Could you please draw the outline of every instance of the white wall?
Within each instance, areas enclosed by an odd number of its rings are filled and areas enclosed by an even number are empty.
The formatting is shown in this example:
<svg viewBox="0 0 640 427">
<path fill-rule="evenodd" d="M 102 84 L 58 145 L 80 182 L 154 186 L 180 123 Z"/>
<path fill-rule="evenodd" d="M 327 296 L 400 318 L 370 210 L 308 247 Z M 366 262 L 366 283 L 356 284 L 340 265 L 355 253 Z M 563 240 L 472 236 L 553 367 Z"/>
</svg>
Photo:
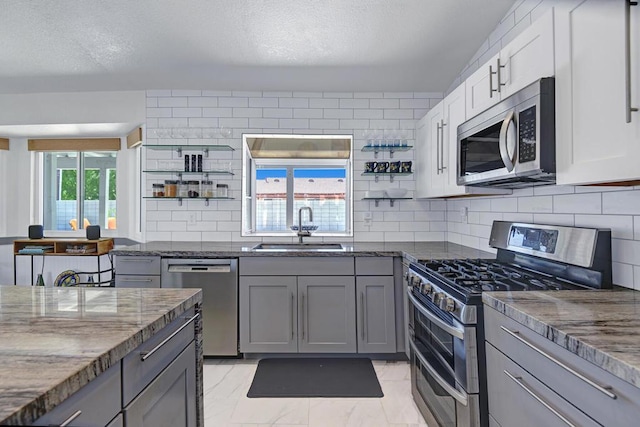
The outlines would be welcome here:
<svg viewBox="0 0 640 427">
<path fill-rule="evenodd" d="M 613 282 L 619 285 L 640 290 L 640 187 L 545 186 L 514 191 L 512 196 L 447 200 L 447 240 L 483 250 L 493 250 L 487 246 L 492 220 L 502 220 L 608 228 L 612 229 Z M 516 3 L 451 85 L 450 90 L 454 88 L 537 18 L 558 1 L 548 0 L 523 0 Z M 460 214 L 462 208 L 468 208 L 468 217 L 464 218 Z"/>
<path fill-rule="evenodd" d="M 177 201 L 146 200 L 146 240 L 213 241 L 228 241 L 255 240 L 241 237 L 241 138 L 243 133 L 328 134 L 352 134 L 354 138 L 354 241 L 413 241 L 444 240 L 445 234 L 444 201 L 400 200 L 391 208 L 388 202 L 375 207 L 374 202 L 361 200 L 367 190 L 385 189 L 390 186 L 407 188 L 411 197 L 416 186 L 413 176 L 395 178 L 392 184 L 387 177 L 376 183 L 369 177 L 363 177 L 364 162 L 373 160 L 373 154 L 360 151 L 364 145 L 363 131 L 375 129 L 410 129 L 412 134 L 417 120 L 442 98 L 442 93 L 411 93 L 249 92 L 233 92 L 166 90 L 147 91 L 147 144 L 179 142 L 197 144 L 205 141 L 163 140 L 152 138 L 154 129 L 166 127 L 230 127 L 234 135 L 229 139 L 220 139 L 217 143 L 232 146 L 235 152 L 213 152 L 212 156 L 223 164 L 231 162 L 236 175 L 222 182 L 228 183 L 234 201 L 217 201 L 206 207 L 203 201 L 186 201 L 180 208 Z M 146 149 L 147 168 L 157 167 L 156 161 L 171 158 L 179 160 L 176 154 Z M 394 154 L 394 160 L 413 160 L 414 150 Z M 373 221 L 369 226 L 363 222 L 364 212 L 373 212 Z M 151 182 L 159 179 L 157 175 L 147 177 L 147 195 L 150 195 Z M 188 224 L 189 214 L 196 214 L 196 225 Z M 380 157 L 388 161 L 388 153 Z"/>
</svg>

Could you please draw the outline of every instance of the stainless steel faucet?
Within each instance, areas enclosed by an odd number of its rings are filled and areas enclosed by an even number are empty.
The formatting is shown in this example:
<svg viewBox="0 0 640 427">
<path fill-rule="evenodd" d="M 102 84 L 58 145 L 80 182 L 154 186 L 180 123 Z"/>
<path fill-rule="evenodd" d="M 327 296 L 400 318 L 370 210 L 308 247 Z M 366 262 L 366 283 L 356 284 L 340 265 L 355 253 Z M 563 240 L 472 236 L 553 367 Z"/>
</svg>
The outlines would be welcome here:
<svg viewBox="0 0 640 427">
<path fill-rule="evenodd" d="M 313 213 L 311 207 L 307 206 L 306 206 L 299 208 L 298 217 L 298 229 L 297 234 L 299 238 L 299 243 L 303 243 L 303 237 L 310 237 L 311 235 L 311 231 L 309 230 L 303 231 L 302 224 L 302 211 L 304 210 L 308 210 L 309 214 L 309 221 L 313 221 Z"/>
</svg>

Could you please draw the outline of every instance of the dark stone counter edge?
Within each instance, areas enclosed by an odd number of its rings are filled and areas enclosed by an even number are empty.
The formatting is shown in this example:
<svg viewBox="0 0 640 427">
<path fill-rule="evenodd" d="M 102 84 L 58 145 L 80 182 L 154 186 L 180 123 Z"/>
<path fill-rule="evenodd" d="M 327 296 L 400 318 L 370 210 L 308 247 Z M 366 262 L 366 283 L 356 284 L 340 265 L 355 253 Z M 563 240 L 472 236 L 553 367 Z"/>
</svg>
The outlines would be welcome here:
<svg viewBox="0 0 640 427">
<path fill-rule="evenodd" d="M 519 323 L 577 356 L 587 361 L 620 379 L 636 387 L 640 388 L 640 367 L 632 365 L 618 359 L 604 351 L 585 343 L 578 338 L 564 332 L 562 330 L 548 324 L 534 316 L 514 307 L 494 296 L 487 293 L 483 293 L 482 298 L 484 303 L 513 320 Z"/>
<path fill-rule="evenodd" d="M 82 367 L 75 373 L 62 382 L 18 410 L 5 419 L 0 421 L 0 425 L 29 425 L 45 414 L 50 411 L 101 374 L 119 362 L 127 355 L 181 315 L 202 301 L 202 293 L 198 292 L 183 301 L 178 305 L 157 319 L 149 323 L 133 334 L 127 339 Z"/>
<path fill-rule="evenodd" d="M 315 251 L 311 250 L 307 251 L 252 251 L 230 250 L 211 250 L 191 251 L 169 250 L 164 251 L 115 249 L 110 251 L 110 255 L 123 256 L 157 256 L 169 258 L 226 258 L 249 257 L 310 257 L 314 256 L 323 257 L 333 257 L 342 256 L 361 257 L 365 256 L 374 257 L 401 256 L 407 256 L 407 253 L 401 250 L 364 250 L 342 251 Z"/>
</svg>

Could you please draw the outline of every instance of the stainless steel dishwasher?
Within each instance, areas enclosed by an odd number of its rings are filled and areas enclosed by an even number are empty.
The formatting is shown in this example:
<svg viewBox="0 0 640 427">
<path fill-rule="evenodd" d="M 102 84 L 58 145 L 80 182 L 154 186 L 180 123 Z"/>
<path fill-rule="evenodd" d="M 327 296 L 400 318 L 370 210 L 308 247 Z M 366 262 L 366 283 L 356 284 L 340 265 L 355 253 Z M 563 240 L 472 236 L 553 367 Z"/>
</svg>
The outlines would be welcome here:
<svg viewBox="0 0 640 427">
<path fill-rule="evenodd" d="M 196 259 L 162 258 L 161 283 L 161 288 L 202 288 L 203 299 L 202 308 L 203 334 L 203 348 L 205 356 L 238 356 L 238 280 L 237 259 Z"/>
</svg>

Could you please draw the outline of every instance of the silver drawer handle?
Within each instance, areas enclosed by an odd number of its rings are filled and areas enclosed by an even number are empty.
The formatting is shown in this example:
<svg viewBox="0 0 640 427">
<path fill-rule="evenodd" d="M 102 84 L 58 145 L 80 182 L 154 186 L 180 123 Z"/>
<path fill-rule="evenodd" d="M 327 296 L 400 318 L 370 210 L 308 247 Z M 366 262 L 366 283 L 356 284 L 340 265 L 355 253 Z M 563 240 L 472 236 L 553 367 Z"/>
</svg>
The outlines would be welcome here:
<svg viewBox="0 0 640 427">
<path fill-rule="evenodd" d="M 140 352 L 141 361 L 144 361 L 150 357 L 154 353 L 157 351 L 175 336 L 179 333 L 197 318 L 201 313 L 197 313 L 192 317 L 179 328 L 155 347 L 151 350 L 147 352 Z"/>
<path fill-rule="evenodd" d="M 507 370 L 502 371 L 512 380 L 526 392 L 532 397 L 536 400 L 557 417 L 562 420 L 565 424 L 572 427 L 577 427 L 565 417 L 556 410 L 549 404 L 536 394 L 530 389 L 522 382 L 520 377 L 516 377 L 509 373 Z"/>
<path fill-rule="evenodd" d="M 60 424 L 59 423 L 59 427 L 65 427 L 67 426 L 77 418 L 81 415 L 82 411 L 80 410 L 78 410 L 70 416 L 64 421 Z"/>
<path fill-rule="evenodd" d="M 611 392 L 612 387 L 608 386 L 602 386 L 596 383 L 563 363 L 518 335 L 519 331 L 512 331 L 501 325 L 500 328 L 527 346 L 541 355 L 567 371 L 577 377 L 602 393 L 612 399 L 617 399 L 617 395 Z"/>
<path fill-rule="evenodd" d="M 152 282 L 152 279 L 127 279 L 121 278 L 123 279 L 119 279 L 123 282 Z"/>
<path fill-rule="evenodd" d="M 118 261 L 123 262 L 145 262 L 147 263 L 155 261 L 156 260 L 148 259 L 121 259 Z"/>
</svg>

